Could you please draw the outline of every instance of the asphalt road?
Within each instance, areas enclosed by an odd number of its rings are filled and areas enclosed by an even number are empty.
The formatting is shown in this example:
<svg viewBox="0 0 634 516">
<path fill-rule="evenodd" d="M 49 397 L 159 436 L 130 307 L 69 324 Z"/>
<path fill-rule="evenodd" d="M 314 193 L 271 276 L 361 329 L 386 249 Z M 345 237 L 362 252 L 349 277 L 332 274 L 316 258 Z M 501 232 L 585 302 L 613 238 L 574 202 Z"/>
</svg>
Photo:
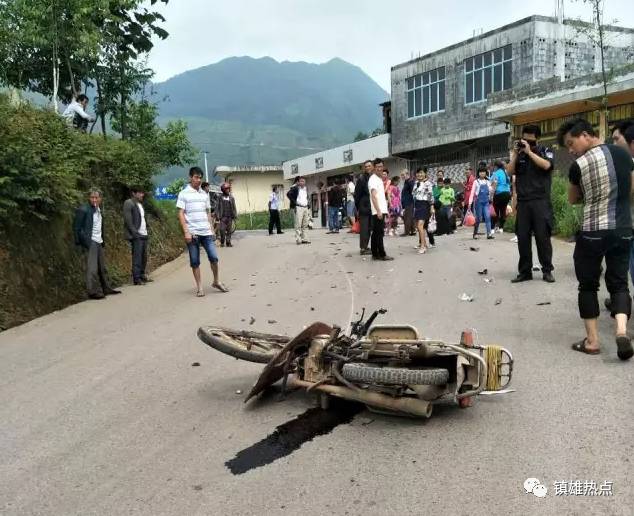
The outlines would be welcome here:
<svg viewBox="0 0 634 516">
<path fill-rule="evenodd" d="M 475 243 L 481 250 L 472 253 L 467 232 L 438 238 L 438 247 L 422 257 L 416 254 L 410 238 L 386 238 L 386 248 L 397 260 L 380 264 L 359 257 L 356 237 L 313 231 L 311 246 L 296 246 L 292 236 L 240 235 L 233 249 L 221 249 L 222 275 L 231 293 L 208 292 L 206 298 L 194 298 L 191 276 L 184 256 L 156 272 L 154 284 L 124 288 L 124 295 L 79 304 L 0 334 L 0 514 L 90 515 L 289 514 L 445 514 L 449 515 L 570 514 L 632 514 L 634 499 L 632 455 L 634 364 L 617 360 L 608 314 L 602 314 L 603 353 L 593 357 L 570 351 L 570 343 L 583 336 L 577 312 L 571 243 L 555 243 L 556 284 L 535 281 L 511 286 L 517 252 L 508 235 Z M 426 421 L 375 415 L 365 411 L 278 461 L 234 476 L 224 463 L 312 406 L 312 397 L 296 391 L 283 403 L 271 396 L 246 406 L 241 401 L 262 367 L 229 358 L 203 345 L 195 336 L 198 325 L 209 324 L 293 334 L 314 320 L 343 325 L 363 306 L 389 308 L 381 322 L 415 324 L 425 336 L 457 341 L 464 328 L 476 328 L 479 341 L 505 345 L 516 359 L 513 393 L 480 399 L 468 410 L 442 406 Z M 555 495 L 555 481 L 613 482 L 613 496 Z M 545 499 L 524 493 L 523 484 L 528 477 L 536 477 L 549 489 Z M 477 271 L 487 267 L 493 283 L 485 283 Z M 476 297 L 473 303 L 458 300 L 463 291 Z"/>
</svg>

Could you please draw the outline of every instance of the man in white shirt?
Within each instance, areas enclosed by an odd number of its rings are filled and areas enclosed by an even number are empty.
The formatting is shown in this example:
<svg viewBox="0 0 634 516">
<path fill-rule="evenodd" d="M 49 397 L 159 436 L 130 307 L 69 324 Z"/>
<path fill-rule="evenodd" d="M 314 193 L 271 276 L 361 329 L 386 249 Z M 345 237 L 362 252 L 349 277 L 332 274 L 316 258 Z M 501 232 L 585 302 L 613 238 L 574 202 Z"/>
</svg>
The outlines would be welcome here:
<svg viewBox="0 0 634 516">
<path fill-rule="evenodd" d="M 88 123 L 94 121 L 96 118 L 86 113 L 85 110 L 88 104 L 88 97 L 83 94 L 79 94 L 76 100 L 72 100 L 63 113 L 62 116 L 66 121 L 70 125 L 81 131 L 86 132 Z"/>
<path fill-rule="evenodd" d="M 104 253 L 104 237 L 102 212 L 100 208 L 102 199 L 101 192 L 93 188 L 89 193 L 89 202 L 79 208 L 76 212 L 74 222 L 74 230 L 75 244 L 81 247 L 87 252 L 86 283 L 88 295 L 91 299 L 102 299 L 107 295 L 120 294 L 121 292 L 112 288 L 109 283 L 106 269 Z"/>
<path fill-rule="evenodd" d="M 138 186 L 131 188 L 131 198 L 126 200 L 123 205 L 124 225 L 124 231 L 126 239 L 130 242 L 132 258 L 132 276 L 134 285 L 142 285 L 153 280 L 147 276 L 147 270 L 148 227 L 143 206 L 143 201 L 145 194 L 144 190 Z"/>
<path fill-rule="evenodd" d="M 228 290 L 219 280 L 218 256 L 215 244 L 215 237 L 212 230 L 211 207 L 209 195 L 201 188 L 203 173 L 199 167 L 192 167 L 189 172 L 190 184 L 179 193 L 176 205 L 178 209 L 178 217 L 183 231 L 189 254 L 190 262 L 197 289 L 197 296 L 202 298 L 205 294 L 201 284 L 200 261 L 200 246 L 202 245 L 206 252 L 209 260 L 214 279 L 211 286 L 222 292 L 228 292 Z"/>
<path fill-rule="evenodd" d="M 384 236 L 385 220 L 388 210 L 383 180 L 382 178 L 383 164 L 382 160 L 378 158 L 374 160 L 374 170 L 368 181 L 368 187 L 370 195 L 372 218 L 371 250 L 373 260 L 377 260 L 386 261 L 393 260 L 393 257 L 387 256 L 384 247 L 383 240 Z"/>
<path fill-rule="evenodd" d="M 306 236 L 306 232 L 310 218 L 309 206 L 308 205 L 309 199 L 304 177 L 300 177 L 297 182 L 297 186 L 291 188 L 288 195 L 291 203 L 295 205 L 295 224 L 296 242 L 298 245 L 311 243 Z"/>
<path fill-rule="evenodd" d="M 277 185 L 272 187 L 272 192 L 269 197 L 269 201 L 268 205 L 269 209 L 269 226 L 268 230 L 270 235 L 272 235 L 274 226 L 275 226 L 277 230 L 277 234 L 283 234 L 281 226 L 280 212 L 281 206 L 281 202 L 280 197 L 277 190 L 278 189 Z"/>
</svg>

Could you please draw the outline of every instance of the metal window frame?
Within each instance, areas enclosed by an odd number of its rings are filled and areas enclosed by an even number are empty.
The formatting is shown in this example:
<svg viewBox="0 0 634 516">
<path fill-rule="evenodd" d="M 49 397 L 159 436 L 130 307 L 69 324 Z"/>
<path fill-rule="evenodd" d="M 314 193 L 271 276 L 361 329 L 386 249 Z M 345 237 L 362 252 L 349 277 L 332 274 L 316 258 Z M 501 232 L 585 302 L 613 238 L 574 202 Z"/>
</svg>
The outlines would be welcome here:
<svg viewBox="0 0 634 516">
<path fill-rule="evenodd" d="M 431 112 L 431 85 L 436 84 L 445 83 L 446 79 L 446 67 L 443 66 L 406 78 L 406 95 L 408 104 L 407 109 L 407 120 L 411 120 L 445 112 L 445 109 L 437 109 Z M 416 97 L 415 92 L 419 88 L 421 101 L 420 110 L 421 115 L 416 115 Z M 412 110 L 414 115 L 409 117 L 409 93 L 413 92 L 414 105 Z M 430 110 L 426 114 L 423 109 L 424 104 L 423 100 L 424 96 L 428 97 Z M 436 98 L 437 108 L 441 105 L 440 98 L 440 92 L 441 88 L 437 86 Z M 436 80 L 432 82 L 431 77 L 432 72 L 436 72 Z M 407 83 L 412 79 L 414 86 L 411 89 Z M 416 87 L 416 78 L 420 76 L 420 85 Z M 440 70 L 442 70 L 443 79 L 440 79 Z M 424 82 L 424 76 L 427 76 L 428 82 Z M 444 90 L 446 97 L 446 83 Z M 426 96 L 425 93 L 425 89 L 428 89 Z M 444 103 L 446 108 L 446 98 Z"/>
<path fill-rule="evenodd" d="M 487 101 L 487 95 L 485 92 L 485 83 L 486 85 L 485 74 L 487 73 L 491 74 L 491 85 L 493 89 L 490 91 L 495 91 L 494 88 L 495 81 L 494 76 L 494 70 L 496 66 L 501 65 L 502 74 L 501 79 L 501 91 L 505 91 L 512 88 L 512 83 L 509 87 L 505 87 L 504 72 L 504 65 L 513 61 L 513 54 L 511 45 L 511 58 L 504 58 L 504 49 L 511 44 L 490 50 L 486 52 L 469 57 L 464 60 L 464 74 L 465 86 L 464 105 L 472 105 L 481 103 Z M 482 71 L 482 80 L 481 89 L 482 99 L 467 101 L 467 89 L 466 87 L 468 79 L 472 81 L 472 86 L 473 98 L 475 98 L 475 83 L 474 76 L 476 71 Z M 499 50 L 501 53 L 502 61 L 495 61 L 495 52 Z M 482 66 L 476 67 L 476 57 L 481 57 Z M 490 64 L 485 65 L 485 55 L 490 55 L 491 59 Z M 467 71 L 466 63 L 470 60 L 472 61 L 472 65 L 471 70 Z"/>
</svg>

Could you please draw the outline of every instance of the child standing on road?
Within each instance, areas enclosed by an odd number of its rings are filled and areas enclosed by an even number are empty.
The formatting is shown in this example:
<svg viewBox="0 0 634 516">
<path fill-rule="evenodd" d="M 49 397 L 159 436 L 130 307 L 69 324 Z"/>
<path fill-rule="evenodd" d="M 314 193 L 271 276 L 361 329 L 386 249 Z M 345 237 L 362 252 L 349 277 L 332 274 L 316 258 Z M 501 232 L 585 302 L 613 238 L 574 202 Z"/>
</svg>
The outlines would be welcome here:
<svg viewBox="0 0 634 516">
<path fill-rule="evenodd" d="M 491 182 L 487 178 L 487 169 L 486 164 L 478 166 L 478 178 L 474 184 L 474 189 L 473 204 L 476 206 L 474 211 L 476 219 L 474 227 L 473 239 L 477 239 L 480 222 L 485 221 L 487 239 L 493 239 L 494 237 L 491 229 L 490 206 L 490 197 L 492 190 Z"/>
<path fill-rule="evenodd" d="M 451 218 L 453 210 L 453 206 L 455 201 L 455 190 L 451 186 L 451 179 L 447 177 L 444 180 L 444 184 L 440 190 L 439 201 L 441 205 L 441 211 L 443 216 L 448 222 L 451 227 Z"/>
<path fill-rule="evenodd" d="M 398 218 L 401 212 L 401 193 L 398 186 L 400 180 L 400 176 L 394 176 L 391 180 L 388 192 L 389 220 L 389 234 L 392 236 L 396 236 L 396 232 L 398 225 Z"/>
</svg>

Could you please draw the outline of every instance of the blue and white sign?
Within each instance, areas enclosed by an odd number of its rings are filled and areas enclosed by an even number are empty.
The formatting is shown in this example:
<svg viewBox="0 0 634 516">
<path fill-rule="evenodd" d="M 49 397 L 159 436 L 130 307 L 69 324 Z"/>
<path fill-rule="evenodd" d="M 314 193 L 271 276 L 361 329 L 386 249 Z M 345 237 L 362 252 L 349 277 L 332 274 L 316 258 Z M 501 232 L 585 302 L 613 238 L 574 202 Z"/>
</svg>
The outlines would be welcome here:
<svg viewBox="0 0 634 516">
<path fill-rule="evenodd" d="M 176 199 L 178 195 L 170 194 L 167 191 L 167 187 L 163 186 L 157 186 L 155 189 L 154 193 L 154 197 L 157 199 Z"/>
</svg>

